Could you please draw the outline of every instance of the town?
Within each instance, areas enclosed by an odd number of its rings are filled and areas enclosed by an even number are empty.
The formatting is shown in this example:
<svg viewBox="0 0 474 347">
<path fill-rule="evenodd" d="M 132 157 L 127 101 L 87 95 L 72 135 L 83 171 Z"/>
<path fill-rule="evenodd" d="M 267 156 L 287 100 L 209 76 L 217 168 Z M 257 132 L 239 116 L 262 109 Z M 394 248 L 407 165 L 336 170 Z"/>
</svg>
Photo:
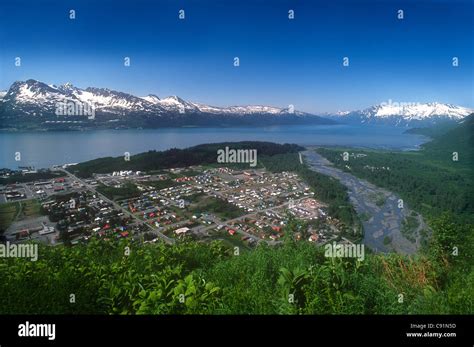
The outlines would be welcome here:
<svg viewBox="0 0 474 347">
<path fill-rule="evenodd" d="M 249 249 L 262 242 L 272 245 L 282 242 L 285 226 L 291 217 L 305 222 L 305 229 L 295 233 L 296 239 L 322 244 L 335 240 L 341 241 L 342 223 L 328 215 L 325 204 L 317 200 L 308 185 L 299 178 L 297 174 L 288 172 L 273 173 L 261 168 L 252 168 L 241 170 L 225 167 L 195 166 L 162 170 L 158 172 L 118 171 L 105 174 L 96 174 L 86 179 L 79 178 L 68 171 L 66 165 L 51 168 L 50 172 L 55 174 L 55 178 L 0 185 L 0 207 L 3 223 L 10 221 L 3 234 L 4 241 L 18 243 L 33 240 L 52 245 L 68 243 L 72 245 L 88 241 L 92 236 L 106 240 L 131 237 L 134 241 L 147 243 L 161 241 L 173 243 L 182 238 L 204 241 L 220 240 L 232 247 L 238 246 Z"/>
</svg>

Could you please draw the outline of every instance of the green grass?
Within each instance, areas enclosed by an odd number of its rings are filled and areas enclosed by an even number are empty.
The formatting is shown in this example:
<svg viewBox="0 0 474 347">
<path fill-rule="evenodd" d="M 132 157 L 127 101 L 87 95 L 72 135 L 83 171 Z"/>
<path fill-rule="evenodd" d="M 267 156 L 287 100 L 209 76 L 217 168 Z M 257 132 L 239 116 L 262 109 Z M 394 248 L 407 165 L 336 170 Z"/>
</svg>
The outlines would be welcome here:
<svg viewBox="0 0 474 347">
<path fill-rule="evenodd" d="M 135 184 L 128 182 L 122 187 L 118 188 L 107 186 L 101 184 L 96 188 L 98 192 L 103 194 L 110 199 L 115 200 L 122 200 L 140 196 L 141 192 L 140 191 Z"/>
<path fill-rule="evenodd" d="M 392 240 L 391 241 L 391 237 L 387 236 L 385 236 L 383 240 L 383 244 L 385 245 L 389 245 L 390 244 Z"/>
<path fill-rule="evenodd" d="M 20 210 L 20 206 L 19 202 L 11 202 L 9 203 L 1 204 L 0 207 L 0 231 L 5 231 L 9 227 L 16 217 L 18 213 Z"/>
<path fill-rule="evenodd" d="M 22 216 L 25 218 L 30 218 L 37 217 L 41 215 L 41 206 L 39 202 L 35 199 L 31 199 L 33 200 L 29 200 L 23 201 L 21 202 L 22 206 Z"/>
<path fill-rule="evenodd" d="M 472 258 L 473 229 L 453 223 L 443 217 L 433 224 L 433 238 L 426 252 L 415 256 L 367 254 L 363 262 L 358 262 L 354 259 L 337 259 L 324 257 L 324 248 L 302 241 L 297 242 L 286 239 L 279 247 L 270 247 L 263 244 L 250 251 L 241 250 L 240 255 L 234 255 L 231 248 L 221 242 L 206 243 L 181 241 L 171 246 L 161 243 L 141 245 L 135 243 L 130 256 L 124 256 L 123 250 L 130 240 L 104 242 L 92 239 L 90 243 L 72 247 L 39 245 L 40 258 L 35 262 L 22 258 L 0 258 L 0 314 L 317 314 L 472 314 L 474 310 L 474 276 Z M 79 300 L 72 306 L 67 299 L 70 293 L 75 293 Z M 451 256 L 452 244 L 459 245 L 459 256 Z M 294 293 L 297 300 L 295 304 L 288 304 L 288 293 Z M 399 292 L 406 294 L 403 306 L 397 300 Z M 185 295 L 185 304 L 179 301 L 180 295 Z"/>
<path fill-rule="evenodd" d="M 11 202 L 0 205 L 0 233 L 5 230 L 15 221 L 19 221 L 25 219 L 37 217 L 42 215 L 40 203 L 35 199 L 21 201 Z"/>
<path fill-rule="evenodd" d="M 243 241 L 241 239 L 243 235 L 238 233 L 233 234 L 235 235 L 231 235 L 226 231 L 220 231 L 216 236 L 216 238 L 223 241 L 223 242 L 231 247 L 231 251 L 234 252 L 234 247 L 238 247 L 239 248 L 239 252 L 246 251 L 250 250 L 251 248 Z"/>
<path fill-rule="evenodd" d="M 204 199 L 208 196 L 205 193 L 201 192 L 186 196 L 185 199 L 185 200 L 191 203 L 197 203 L 203 199 Z"/>
<path fill-rule="evenodd" d="M 246 213 L 244 210 L 239 208 L 234 205 L 229 203 L 226 201 L 212 197 L 208 197 L 202 200 L 196 205 L 191 207 L 190 211 L 195 214 L 196 213 L 212 213 L 223 219 L 231 219 L 236 218 Z"/>
<path fill-rule="evenodd" d="M 407 239 L 413 242 L 415 241 L 414 232 L 419 226 L 419 223 L 417 218 L 413 216 L 408 216 L 402 223 L 402 227 L 401 232 Z"/>
</svg>

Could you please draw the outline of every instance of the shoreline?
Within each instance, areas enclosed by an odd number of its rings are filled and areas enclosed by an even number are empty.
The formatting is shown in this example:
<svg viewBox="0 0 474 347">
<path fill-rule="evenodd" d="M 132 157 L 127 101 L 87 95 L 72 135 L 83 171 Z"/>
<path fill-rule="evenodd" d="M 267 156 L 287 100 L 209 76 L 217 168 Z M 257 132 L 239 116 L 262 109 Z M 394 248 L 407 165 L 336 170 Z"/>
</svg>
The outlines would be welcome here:
<svg viewBox="0 0 474 347">
<path fill-rule="evenodd" d="M 307 145 L 296 143 L 295 144 L 303 147 L 307 150 L 311 150 L 319 148 L 341 149 L 352 150 L 358 150 L 380 152 L 398 152 L 402 153 L 407 152 L 417 152 L 423 149 L 420 146 L 432 140 L 431 139 L 416 147 L 404 148 L 397 147 L 385 148 L 369 146 L 352 146 L 330 145 L 323 145 L 317 144 Z M 61 163 L 55 164 L 49 167 L 37 167 L 29 165 L 19 165 L 15 168 L 9 167 L 0 167 L 0 171 L 2 169 L 17 170 L 21 167 L 32 167 L 36 170 L 50 170 L 56 167 L 61 167 L 65 165 L 75 165 L 83 162 L 79 162 L 71 161 L 73 162 Z M 102 159 L 108 157 L 119 157 L 117 156 L 100 156 L 89 160 L 95 160 Z M 208 143 L 202 143 L 197 145 L 219 143 L 217 142 L 210 142 Z M 131 155 L 136 155 L 148 152 L 146 151 L 144 152 L 136 153 Z M 153 149 L 149 149 L 148 151 L 153 151 Z M 159 152 L 167 150 L 160 150 Z M 167 148 L 171 149 L 172 147 Z"/>
<path fill-rule="evenodd" d="M 401 152 L 418 151 L 432 139 L 423 135 L 402 133 L 403 129 L 397 129 L 381 127 L 371 128 L 350 125 L 326 126 L 319 125 L 312 127 L 277 127 L 271 126 L 255 128 L 241 127 L 220 128 L 216 127 L 192 128 L 181 127 L 177 128 L 143 129 L 104 129 L 88 131 L 20 131 L 1 131 L 0 142 L 4 150 L 0 158 L 1 167 L 15 170 L 20 166 L 32 166 L 38 169 L 74 162 L 79 163 L 106 157 L 117 157 L 128 151 L 132 155 L 152 151 L 162 151 L 174 148 L 182 149 L 204 144 L 227 142 L 256 141 L 279 143 L 293 143 L 308 148 L 319 147 Z M 21 162 L 14 162 L 12 154 L 21 151 L 22 158 Z M 244 132 L 240 129 L 250 129 Z"/>
</svg>

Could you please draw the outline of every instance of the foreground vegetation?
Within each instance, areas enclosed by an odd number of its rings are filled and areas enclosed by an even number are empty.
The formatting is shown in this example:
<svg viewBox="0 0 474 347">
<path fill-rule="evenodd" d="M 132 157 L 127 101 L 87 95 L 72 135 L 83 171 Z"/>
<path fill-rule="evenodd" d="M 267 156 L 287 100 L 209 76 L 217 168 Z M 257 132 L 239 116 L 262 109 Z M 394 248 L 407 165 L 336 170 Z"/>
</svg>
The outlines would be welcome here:
<svg viewBox="0 0 474 347">
<path fill-rule="evenodd" d="M 157 314 L 374 314 L 455 313 L 468 314 L 474 312 L 473 229 L 457 232 L 466 227 L 453 224 L 446 215 L 433 224 L 434 233 L 430 249 L 413 258 L 393 254 L 388 256 L 368 254 L 362 262 L 352 259 L 325 258 L 323 249 L 306 242 L 295 242 L 288 236 L 280 247 L 259 246 L 254 250 L 235 255 L 234 251 L 218 241 L 208 244 L 184 241 L 172 246 L 161 244 L 130 244 L 128 240 L 106 242 L 93 239 L 89 244 L 70 247 L 56 247 L 40 246 L 38 262 L 17 258 L 5 258 L 0 263 L 0 314 L 26 313 Z M 459 256 L 452 255 L 452 245 L 459 245 Z M 130 255 L 126 256 L 126 247 L 130 247 Z M 287 230 L 290 236 L 294 230 Z"/>
</svg>

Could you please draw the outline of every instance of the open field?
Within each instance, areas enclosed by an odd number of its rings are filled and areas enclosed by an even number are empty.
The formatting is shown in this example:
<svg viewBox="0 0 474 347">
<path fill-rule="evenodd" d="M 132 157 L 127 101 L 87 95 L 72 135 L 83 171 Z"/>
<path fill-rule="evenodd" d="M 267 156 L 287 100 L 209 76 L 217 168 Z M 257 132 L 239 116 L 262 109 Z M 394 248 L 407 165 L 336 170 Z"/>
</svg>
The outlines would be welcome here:
<svg viewBox="0 0 474 347">
<path fill-rule="evenodd" d="M 33 218 L 37 217 L 41 215 L 41 207 L 39 203 L 36 199 L 30 199 L 32 200 L 27 200 L 2 204 L 0 204 L 0 230 L 5 230 L 15 221 L 19 221 L 25 219 Z"/>
</svg>

